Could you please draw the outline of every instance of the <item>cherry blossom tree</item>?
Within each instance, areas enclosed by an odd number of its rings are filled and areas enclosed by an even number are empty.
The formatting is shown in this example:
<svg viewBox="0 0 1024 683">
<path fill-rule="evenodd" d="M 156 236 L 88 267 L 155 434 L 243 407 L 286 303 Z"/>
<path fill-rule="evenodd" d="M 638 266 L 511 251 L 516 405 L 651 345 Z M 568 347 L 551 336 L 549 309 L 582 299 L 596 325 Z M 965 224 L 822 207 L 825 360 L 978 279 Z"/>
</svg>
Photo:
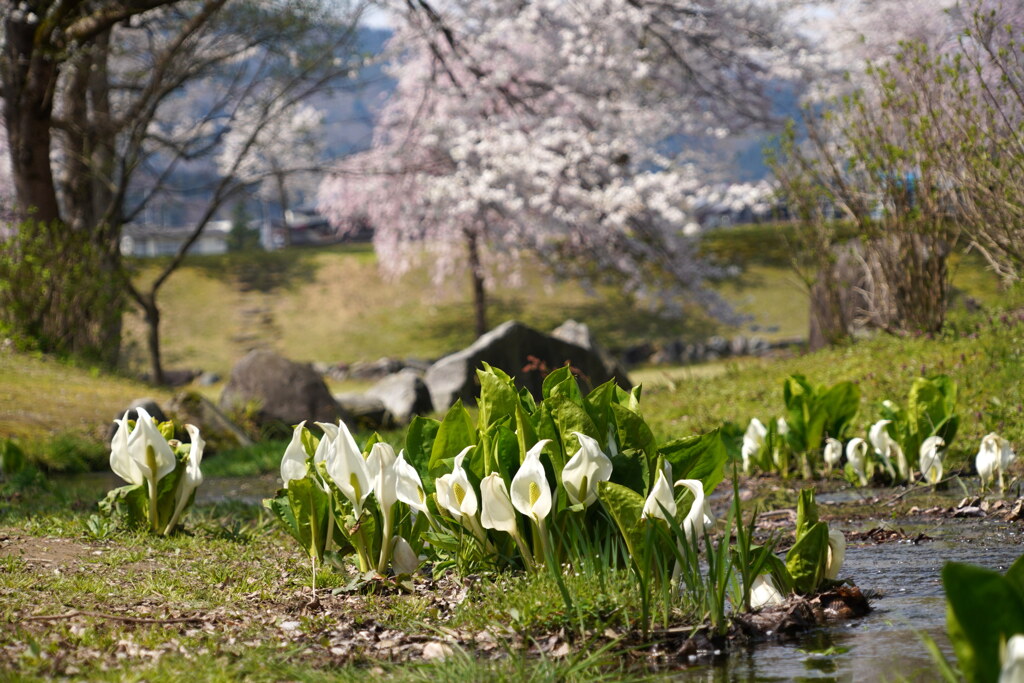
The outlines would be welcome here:
<svg viewBox="0 0 1024 683">
<path fill-rule="evenodd" d="M 486 330 L 485 289 L 495 278 L 513 275 L 517 256 L 540 262 L 556 275 L 592 282 L 614 281 L 646 305 L 672 311 L 690 299 L 723 316 L 727 309 L 705 284 L 714 271 L 699 259 L 694 240 L 683 233 L 686 199 L 702 182 L 686 153 L 670 153 L 672 140 L 721 137 L 766 122 L 771 116 L 767 89 L 772 80 L 793 75 L 798 42 L 772 3 L 737 0 L 682 2 L 619 0 L 575 3 L 558 0 L 453 0 L 440 6 L 417 0 L 391 3 L 397 27 L 385 56 L 397 87 L 378 117 L 372 150 L 348 159 L 321 188 L 321 209 L 342 228 L 362 214 L 375 226 L 375 245 L 383 268 L 396 275 L 405 271 L 420 257 L 429 259 L 439 282 L 467 266 L 473 290 L 477 333 Z"/>
</svg>

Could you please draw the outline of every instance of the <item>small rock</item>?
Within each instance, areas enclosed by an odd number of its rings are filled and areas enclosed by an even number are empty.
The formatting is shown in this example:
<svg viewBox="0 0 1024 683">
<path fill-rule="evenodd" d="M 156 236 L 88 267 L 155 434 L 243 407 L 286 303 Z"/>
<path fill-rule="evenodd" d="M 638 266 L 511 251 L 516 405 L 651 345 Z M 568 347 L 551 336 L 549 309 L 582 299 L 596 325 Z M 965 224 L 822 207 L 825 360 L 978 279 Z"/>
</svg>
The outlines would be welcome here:
<svg viewBox="0 0 1024 683">
<path fill-rule="evenodd" d="M 976 506 L 966 506 L 956 509 L 952 516 L 955 518 L 976 518 L 985 517 L 986 515 L 985 511 L 980 507 Z"/>
<path fill-rule="evenodd" d="M 422 655 L 424 659 L 431 660 L 441 660 L 453 654 L 452 648 L 446 644 L 435 641 L 431 641 L 424 646 Z"/>
</svg>

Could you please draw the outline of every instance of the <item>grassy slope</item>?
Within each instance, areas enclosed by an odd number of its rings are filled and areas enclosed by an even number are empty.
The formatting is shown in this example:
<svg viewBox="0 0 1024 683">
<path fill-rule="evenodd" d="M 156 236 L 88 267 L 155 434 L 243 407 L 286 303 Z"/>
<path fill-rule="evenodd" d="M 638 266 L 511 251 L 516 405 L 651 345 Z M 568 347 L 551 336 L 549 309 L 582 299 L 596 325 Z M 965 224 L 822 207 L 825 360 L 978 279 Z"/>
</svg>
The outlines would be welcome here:
<svg viewBox="0 0 1024 683">
<path fill-rule="evenodd" d="M 471 314 L 464 287 L 438 292 L 421 269 L 396 282 L 383 281 L 367 246 L 197 258 L 170 279 L 162 293 L 166 358 L 169 367 L 200 367 L 225 373 L 251 343 L 268 343 L 293 358 L 334 362 L 373 359 L 381 356 L 434 357 L 471 342 Z M 943 367 L 964 375 L 963 383 L 990 376 L 968 361 L 957 366 L 959 353 L 970 355 L 976 343 L 959 343 L 949 335 L 938 341 L 879 339 L 865 344 L 785 361 L 749 360 L 692 368 L 655 368 L 634 370 L 634 378 L 647 386 L 645 407 L 663 437 L 711 428 L 725 419 L 744 422 L 752 415 L 766 417 L 781 412 L 780 379 L 791 372 L 803 372 L 817 382 L 858 379 L 869 401 L 900 394 L 922 365 L 930 371 Z M 38 459 L 55 463 L 63 457 L 53 439 L 85 440 L 97 447 L 109 421 L 129 400 L 147 394 L 166 399 L 171 393 L 53 361 L 5 352 L 0 357 L 0 436 L 27 438 Z M 672 322 L 644 313 L 608 290 L 601 299 L 587 294 L 578 285 L 547 283 L 539 273 L 526 269 L 523 286 L 498 288 L 493 297 L 490 312 L 492 322 L 514 317 L 546 330 L 571 317 L 587 322 L 606 345 L 615 348 L 669 336 L 700 340 L 713 333 L 735 334 L 736 328 L 720 328 L 697 314 Z M 787 244 L 783 236 L 759 228 L 718 233 L 706 246 L 718 260 L 742 263 L 744 274 L 719 286 L 740 312 L 753 316 L 740 330 L 776 337 L 801 336 L 807 325 L 806 298 L 794 273 L 785 266 Z M 955 269 L 955 283 L 988 306 L 999 306 L 1003 297 L 978 262 L 969 260 Z M 140 322 L 135 317 L 128 321 L 128 348 L 139 354 Z M 965 393 L 965 405 L 988 401 L 981 393 Z M 154 265 L 147 261 L 137 278 L 153 277 Z M 864 420 L 875 415 L 865 409 Z"/>
</svg>

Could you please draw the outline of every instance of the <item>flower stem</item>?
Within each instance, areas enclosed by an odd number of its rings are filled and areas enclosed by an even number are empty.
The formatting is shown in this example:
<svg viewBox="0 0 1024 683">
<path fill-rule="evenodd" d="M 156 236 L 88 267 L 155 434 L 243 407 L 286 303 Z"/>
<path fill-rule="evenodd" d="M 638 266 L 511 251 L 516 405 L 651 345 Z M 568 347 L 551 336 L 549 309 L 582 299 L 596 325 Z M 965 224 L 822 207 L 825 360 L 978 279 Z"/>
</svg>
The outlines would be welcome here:
<svg viewBox="0 0 1024 683">
<path fill-rule="evenodd" d="M 382 541 L 379 559 L 377 566 L 377 572 L 383 575 L 391 554 L 392 516 L 393 506 L 382 511 L 383 519 L 383 527 Z"/>
<path fill-rule="evenodd" d="M 146 458 L 149 471 L 148 479 L 150 497 L 149 504 L 149 511 L 151 531 L 154 533 L 159 533 L 158 507 L 157 500 L 156 456 L 154 447 L 147 444 L 146 451 Z"/>
</svg>

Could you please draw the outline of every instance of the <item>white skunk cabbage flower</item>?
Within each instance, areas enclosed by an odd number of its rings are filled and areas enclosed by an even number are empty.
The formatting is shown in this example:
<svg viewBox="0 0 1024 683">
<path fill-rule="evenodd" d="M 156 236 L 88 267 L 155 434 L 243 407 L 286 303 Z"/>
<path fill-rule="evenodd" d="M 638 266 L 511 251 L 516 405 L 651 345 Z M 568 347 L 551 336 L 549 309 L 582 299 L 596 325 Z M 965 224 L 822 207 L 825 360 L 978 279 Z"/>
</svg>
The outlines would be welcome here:
<svg viewBox="0 0 1024 683">
<path fill-rule="evenodd" d="M 414 467 L 406 461 L 404 450 L 401 450 L 395 463 L 395 470 L 397 478 L 395 492 L 398 500 L 404 503 L 413 509 L 428 515 L 427 499 L 420 476 Z"/>
<path fill-rule="evenodd" d="M 338 426 L 329 423 L 315 422 L 324 432 L 324 436 L 320 441 L 314 454 L 314 463 L 324 462 L 331 458 L 340 431 Z"/>
<path fill-rule="evenodd" d="M 764 447 L 767 434 L 767 427 L 756 417 L 752 418 L 744 434 L 742 443 L 741 452 L 743 463 L 742 465 L 744 474 L 749 474 L 751 458 L 757 454 Z"/>
<path fill-rule="evenodd" d="M 666 520 L 668 516 L 675 517 L 677 509 L 673 491 L 663 470 L 659 470 L 654 485 L 650 491 L 643 508 L 641 519 L 653 518 Z"/>
<path fill-rule="evenodd" d="M 750 607 L 753 609 L 759 609 L 767 606 L 783 604 L 786 600 L 776 586 L 770 574 L 761 574 L 756 577 L 751 585 L 750 598 Z"/>
<path fill-rule="evenodd" d="M 468 446 L 455 456 L 452 473 L 444 475 L 435 481 L 437 498 L 439 504 L 446 509 L 456 519 L 461 520 L 463 516 L 474 518 L 478 509 L 478 501 L 476 493 L 468 479 L 467 474 L 462 464 L 467 454 L 474 446 Z"/>
<path fill-rule="evenodd" d="M 682 479 L 675 482 L 675 486 L 682 486 L 688 489 L 694 496 L 694 501 L 684 519 L 682 527 L 687 541 L 691 541 L 698 532 L 703 532 L 713 527 L 715 520 L 705 495 L 702 481 L 694 479 Z"/>
<path fill-rule="evenodd" d="M 828 536 L 828 548 L 826 557 L 825 572 L 825 578 L 833 580 L 837 579 L 845 558 L 846 543 L 844 534 L 840 530 L 830 529 Z"/>
<path fill-rule="evenodd" d="M 510 495 L 513 506 L 521 513 L 537 522 L 544 520 L 550 512 L 552 504 L 552 495 L 540 457 L 542 449 L 551 440 L 543 439 L 536 444 L 528 451 L 522 464 L 512 480 L 511 485 Z"/>
<path fill-rule="evenodd" d="M 899 447 L 886 431 L 886 427 L 891 424 L 891 420 L 882 419 L 874 423 L 870 429 L 868 438 L 874 451 L 882 461 L 885 468 L 894 481 L 896 478 L 896 472 L 892 465 L 893 447 Z M 908 473 L 904 471 L 900 471 L 900 476 L 905 478 Z"/>
<path fill-rule="evenodd" d="M 1001 669 L 998 683 L 1024 683 L 1024 634 L 1015 634 L 1001 647 L 1000 652 Z"/>
<path fill-rule="evenodd" d="M 824 449 L 823 458 L 826 472 L 830 472 L 832 468 L 838 465 L 841 460 L 843 447 L 842 442 L 834 438 L 828 438 Z"/>
<path fill-rule="evenodd" d="M 575 505 L 581 504 L 589 508 L 597 499 L 597 482 L 610 480 L 613 468 L 612 461 L 601 449 L 597 440 L 579 432 L 573 432 L 580 443 L 580 447 L 564 466 L 561 474 L 563 486 L 571 502 Z"/>
<path fill-rule="evenodd" d="M 975 461 L 975 465 L 984 487 L 988 487 L 994 484 L 1000 472 L 1001 457 L 1000 438 L 996 433 L 989 433 L 983 437 Z"/>
<path fill-rule="evenodd" d="M 306 476 L 308 468 L 306 451 L 302 443 L 302 437 L 305 421 L 301 421 L 294 429 L 291 440 L 283 455 L 280 467 L 281 478 L 283 482 L 283 487 L 287 488 L 290 480 L 301 480 Z M 326 435 L 319 445 L 322 446 L 327 439 Z"/>
<path fill-rule="evenodd" d="M 110 464 L 112 471 L 129 484 L 140 485 L 147 479 L 142 470 L 129 453 L 129 443 L 130 435 L 134 433 L 128 427 L 128 411 L 122 418 L 113 420 L 118 426 L 112 439 L 111 446 Z"/>
<path fill-rule="evenodd" d="M 855 437 L 846 445 L 846 452 L 847 458 L 852 468 L 857 475 L 862 486 L 868 486 L 868 478 L 866 470 L 868 445 L 866 441 L 859 437 Z"/>
<path fill-rule="evenodd" d="M 392 445 L 382 442 L 378 442 L 373 445 L 366 459 L 367 468 L 374 480 L 373 487 L 374 494 L 379 502 L 382 511 L 390 509 L 398 500 L 397 495 L 397 472 L 396 468 L 397 458 Z"/>
<path fill-rule="evenodd" d="M 920 450 L 920 466 L 926 481 L 930 484 L 935 484 L 941 480 L 943 471 L 942 456 L 942 449 L 945 445 L 944 440 L 938 436 L 927 437 L 921 445 Z"/>
<path fill-rule="evenodd" d="M 492 472 L 481 481 L 481 509 L 480 520 L 483 528 L 503 531 L 514 536 L 519 532 L 516 517 L 516 511 L 513 505 L 505 482 L 497 472 Z"/>
<path fill-rule="evenodd" d="M 187 457 L 186 466 L 177 487 L 175 494 L 175 509 L 172 516 L 165 529 L 165 534 L 174 528 L 188 503 L 194 491 L 200 486 L 204 479 L 200 466 L 202 460 L 205 443 L 201 436 L 198 427 L 186 423 L 185 428 L 190 437 L 190 449 Z"/>
<path fill-rule="evenodd" d="M 155 489 L 156 483 L 165 476 L 173 472 L 177 465 L 177 458 L 167 441 L 156 427 L 151 416 L 142 408 L 137 408 L 138 418 L 135 428 L 129 436 L 127 442 L 129 455 L 138 467 L 144 477 L 150 482 L 150 486 Z"/>
<path fill-rule="evenodd" d="M 339 421 L 337 434 L 325 461 L 327 473 L 352 505 L 356 519 L 360 517 L 366 499 L 373 490 L 373 479 L 368 465 L 350 432 L 343 421 Z M 325 438 L 329 438 L 326 431 Z"/>
</svg>

